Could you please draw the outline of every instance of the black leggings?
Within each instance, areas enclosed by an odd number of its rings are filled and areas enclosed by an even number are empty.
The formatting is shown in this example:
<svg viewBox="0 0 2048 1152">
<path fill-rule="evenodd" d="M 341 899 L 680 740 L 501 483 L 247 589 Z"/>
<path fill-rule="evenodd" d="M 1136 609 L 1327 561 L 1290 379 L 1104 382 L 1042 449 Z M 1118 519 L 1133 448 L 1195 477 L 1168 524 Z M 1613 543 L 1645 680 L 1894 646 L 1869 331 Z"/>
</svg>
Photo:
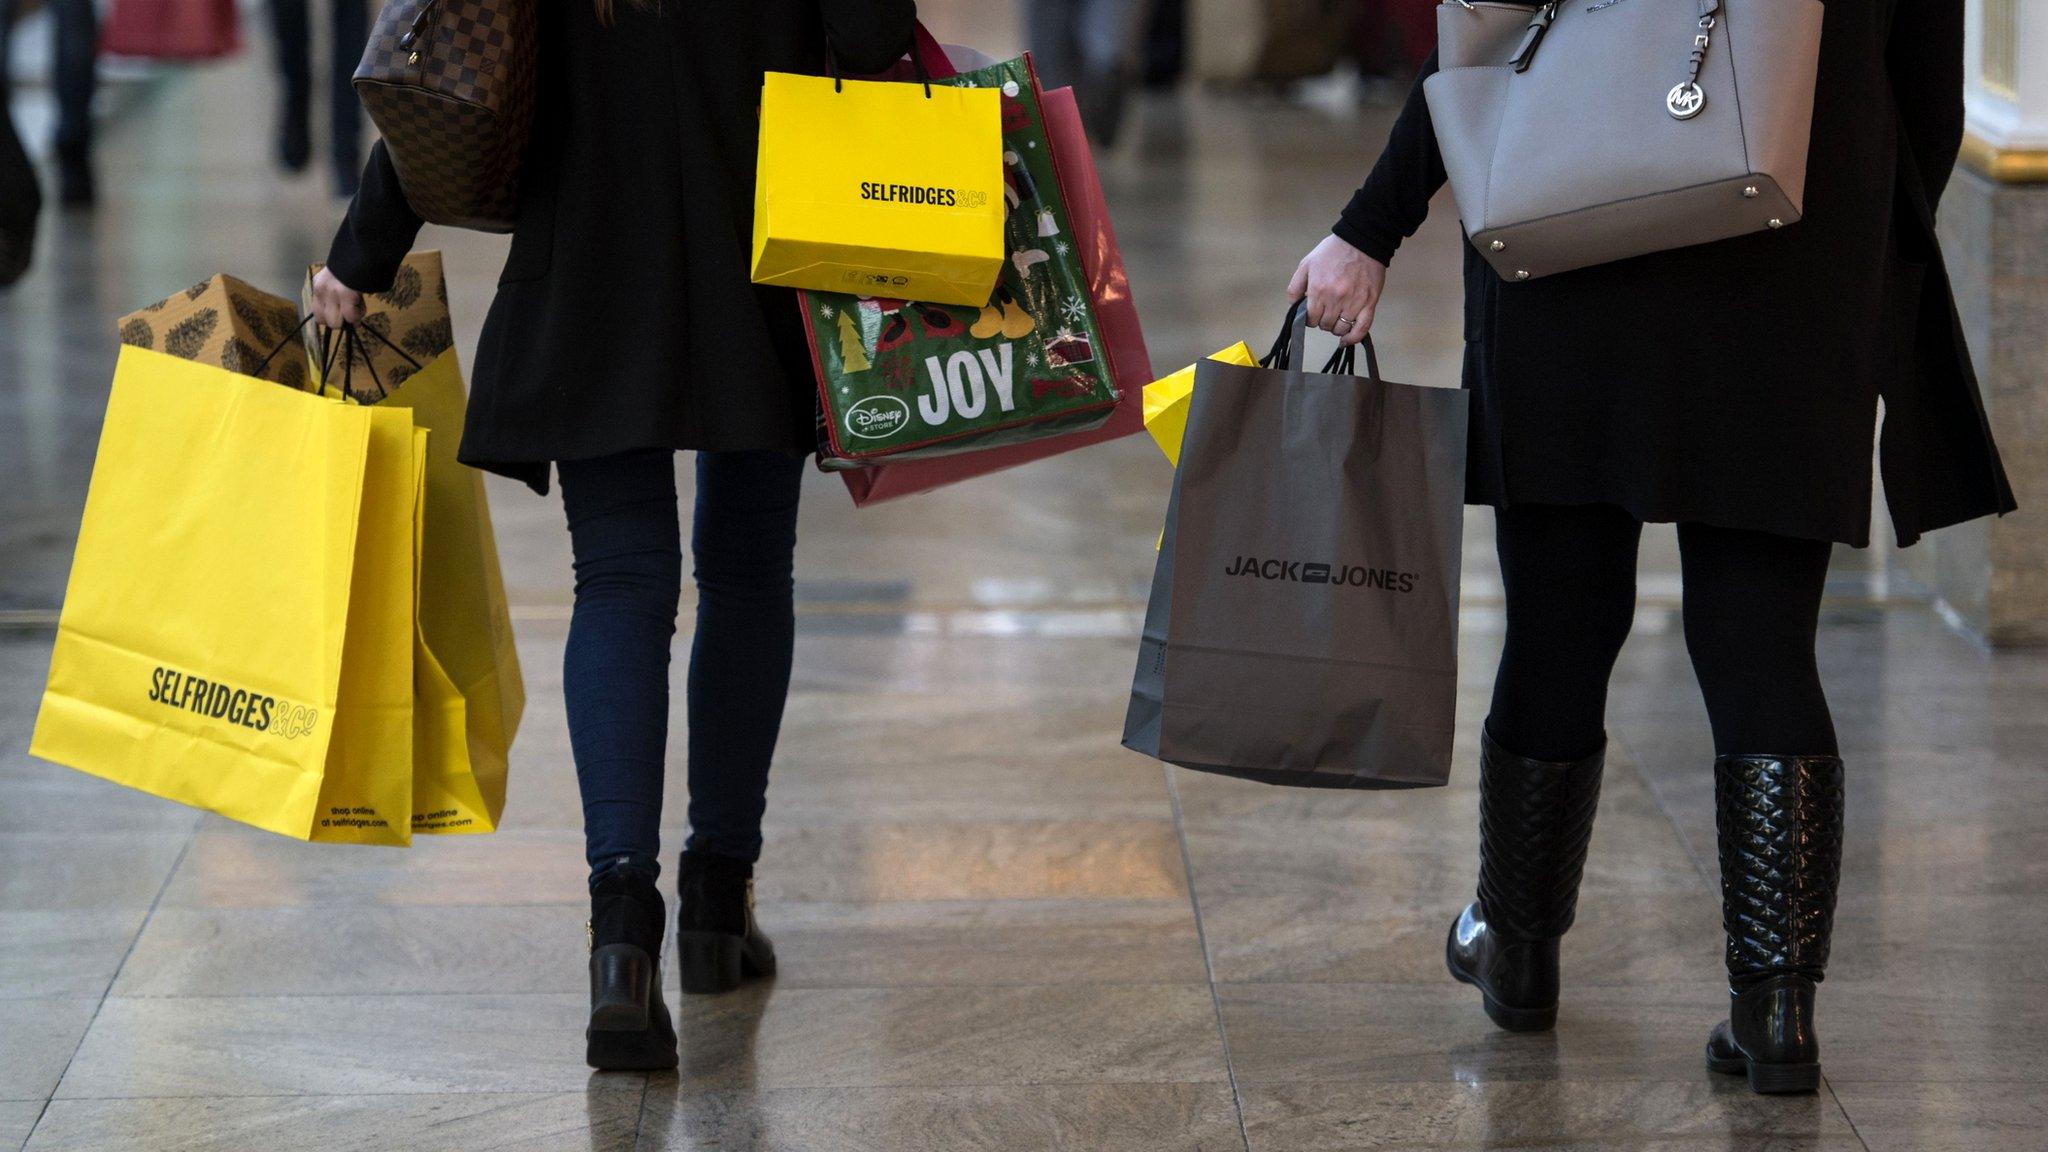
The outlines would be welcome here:
<svg viewBox="0 0 2048 1152">
<path fill-rule="evenodd" d="M 1497 512 L 1497 544 L 1507 603 L 1506 637 L 1487 723 L 1492 738 L 1507 751 L 1538 760 L 1567 761 L 1590 755 L 1603 745 L 1607 688 L 1614 664 L 1633 622 L 1640 523 L 1616 506 L 1517 505 Z M 1677 527 L 1682 558 L 1684 633 L 1708 712 L 1717 754 L 1835 755 L 1838 743 L 1815 661 L 1816 622 L 1832 547 L 1830 543 L 1684 522 Z"/>
</svg>

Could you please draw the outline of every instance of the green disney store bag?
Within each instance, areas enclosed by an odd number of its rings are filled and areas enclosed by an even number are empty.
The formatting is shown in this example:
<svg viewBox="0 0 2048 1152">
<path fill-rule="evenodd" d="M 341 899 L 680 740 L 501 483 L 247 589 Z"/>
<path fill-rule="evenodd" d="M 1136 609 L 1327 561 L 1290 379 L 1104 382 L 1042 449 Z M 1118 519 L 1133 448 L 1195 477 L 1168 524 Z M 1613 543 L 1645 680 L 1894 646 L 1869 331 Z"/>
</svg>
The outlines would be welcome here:
<svg viewBox="0 0 2048 1152">
<path fill-rule="evenodd" d="M 954 75 L 945 82 L 1000 90 L 1007 208 L 1005 261 L 993 296 L 985 307 L 943 305 L 888 297 L 809 292 L 800 293 L 819 389 L 819 462 L 824 469 L 847 470 L 891 460 L 930 458 L 1021 443 L 1100 427 L 1111 417 L 1119 396 L 1102 342 L 1042 112 L 1037 78 L 1029 56 Z"/>
</svg>

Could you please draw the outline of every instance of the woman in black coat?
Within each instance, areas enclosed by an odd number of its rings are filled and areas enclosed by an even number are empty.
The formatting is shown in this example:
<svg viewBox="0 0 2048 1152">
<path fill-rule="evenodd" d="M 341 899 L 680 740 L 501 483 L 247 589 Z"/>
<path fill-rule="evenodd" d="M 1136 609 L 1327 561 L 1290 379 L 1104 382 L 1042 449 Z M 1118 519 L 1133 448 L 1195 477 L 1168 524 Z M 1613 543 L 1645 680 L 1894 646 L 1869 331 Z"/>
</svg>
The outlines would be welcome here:
<svg viewBox="0 0 2048 1152">
<path fill-rule="evenodd" d="M 1826 6 L 1803 219 L 1789 228 L 1597 266 L 1523 283 L 1506 283 L 1466 245 L 1465 384 L 1472 394 L 1467 501 L 1496 507 L 1508 630 L 1483 739 L 1479 897 L 1453 923 L 1446 953 L 1453 977 L 1480 988 L 1487 1013 L 1506 1029 L 1548 1029 L 1556 1017 L 1558 940 L 1570 926 L 1598 794 L 1607 681 L 1632 621 L 1637 540 L 1642 522 L 1676 522 L 1682 551 L 1685 635 L 1712 724 L 1732 1012 L 1707 1046 L 1711 1069 L 1746 1074 L 1759 1091 L 1810 1090 L 1820 1078 L 1812 999 L 1827 957 L 1841 844 L 1843 765 L 1814 657 L 1817 616 L 1832 544 L 1867 545 L 1878 403 L 1883 398 L 1882 473 L 1899 543 L 1909 546 L 1922 532 L 2014 508 L 1963 344 L 1932 221 L 1962 140 L 1962 0 L 1878 0 Z M 1332 232 L 1297 269 L 1289 293 L 1307 297 L 1310 321 L 1354 343 L 1367 333 L 1396 247 L 1419 227 L 1446 176 L 1419 78 L 1380 159 Z"/>
<path fill-rule="evenodd" d="M 915 0 L 755 0 L 748 4 L 565 0 L 540 5 L 538 111 L 509 258 L 482 334 L 460 458 L 546 491 L 551 470 L 560 477 L 575 561 L 576 598 L 564 661 L 565 701 L 584 808 L 592 894 L 590 1064 L 615 1070 L 675 1067 L 678 1049 L 656 968 L 667 918 L 656 880 L 669 695 L 668 666 L 682 578 L 674 452 L 696 449 L 697 493 L 692 544 L 699 601 L 688 679 L 690 834 L 680 865 L 676 959 L 685 992 L 719 992 L 774 969 L 774 951 L 753 920 L 751 872 L 759 853 L 767 776 L 788 689 L 793 641 L 792 560 L 800 479 L 813 438 L 813 377 L 794 293 L 749 283 L 758 99 L 765 71 L 823 73 L 829 44 L 844 72 L 880 72 L 911 47 Z M 317 316 L 331 326 L 361 318 L 361 294 L 388 288 L 420 227 L 380 142 L 315 288 Z"/>
</svg>

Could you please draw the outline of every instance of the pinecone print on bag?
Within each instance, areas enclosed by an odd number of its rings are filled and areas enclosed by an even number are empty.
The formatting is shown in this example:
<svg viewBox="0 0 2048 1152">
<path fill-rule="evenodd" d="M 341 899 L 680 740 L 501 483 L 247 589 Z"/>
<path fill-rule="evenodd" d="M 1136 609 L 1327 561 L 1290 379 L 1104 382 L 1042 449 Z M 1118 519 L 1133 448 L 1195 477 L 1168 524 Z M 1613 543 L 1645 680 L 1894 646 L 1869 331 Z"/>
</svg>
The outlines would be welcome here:
<svg viewBox="0 0 2048 1152">
<path fill-rule="evenodd" d="M 245 297 L 231 294 L 230 306 L 251 337 L 267 346 L 276 343 L 283 333 L 273 328 L 273 316 Z"/>
<path fill-rule="evenodd" d="M 402 385 L 416 371 L 410 364 L 400 363 L 390 368 L 383 382 L 387 391 L 394 391 Z"/>
<path fill-rule="evenodd" d="M 206 280 L 193 285 L 184 290 L 184 294 L 188 300 L 196 300 L 207 291 L 211 284 L 212 280 Z"/>
<path fill-rule="evenodd" d="M 401 347 L 423 366 L 453 345 L 452 322 L 446 314 L 417 326 L 408 332 L 400 343 Z"/>
<path fill-rule="evenodd" d="M 165 334 L 164 351 L 174 356 L 185 359 L 195 359 L 220 322 L 218 309 L 207 308 L 199 311 L 175 325 Z"/>
<path fill-rule="evenodd" d="M 423 290 L 422 278 L 416 268 L 407 265 L 401 267 L 390 289 L 374 295 L 375 299 L 393 308 L 402 310 L 410 307 L 418 301 Z"/>
<path fill-rule="evenodd" d="M 261 359 L 261 353 L 237 336 L 231 334 L 226 338 L 220 353 L 220 366 L 231 372 L 246 375 L 257 375 L 256 368 Z"/>
<path fill-rule="evenodd" d="M 135 346 L 147 349 L 153 349 L 155 345 L 155 335 L 150 325 L 143 319 L 136 317 L 123 324 L 120 330 L 120 340 L 122 344 Z"/>
<path fill-rule="evenodd" d="M 307 369 L 303 361 L 296 357 L 284 355 L 277 376 L 278 382 L 294 390 L 305 391 L 307 380 Z"/>
<path fill-rule="evenodd" d="M 362 362 L 368 362 L 373 353 L 391 339 L 391 315 L 383 313 L 367 314 L 357 326 L 368 331 L 358 333 L 353 345 L 356 358 Z"/>
</svg>

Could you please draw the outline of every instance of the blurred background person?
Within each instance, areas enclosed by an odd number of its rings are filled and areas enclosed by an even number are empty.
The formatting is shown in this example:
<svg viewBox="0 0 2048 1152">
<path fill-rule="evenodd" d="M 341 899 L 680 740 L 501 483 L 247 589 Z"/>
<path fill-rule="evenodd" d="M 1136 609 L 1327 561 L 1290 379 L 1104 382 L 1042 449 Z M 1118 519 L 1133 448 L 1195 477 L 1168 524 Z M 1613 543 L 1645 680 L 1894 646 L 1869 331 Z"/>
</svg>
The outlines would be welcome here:
<svg viewBox="0 0 2048 1152">
<path fill-rule="evenodd" d="M 361 109 L 351 81 L 368 43 L 368 0 L 330 0 L 328 153 L 336 192 L 343 197 L 355 195 L 361 164 Z M 276 142 L 278 162 L 289 172 L 300 173 L 310 165 L 312 153 L 312 37 L 310 0 L 270 0 L 271 21 L 282 91 Z"/>
<path fill-rule="evenodd" d="M 1025 37 L 1045 89 L 1072 86 L 1087 132 L 1099 145 L 1112 146 L 1122 122 L 1127 92 L 1136 69 L 1136 43 L 1147 14 L 1145 0 L 1028 0 L 1024 9 Z"/>
<path fill-rule="evenodd" d="M 52 78 L 58 109 L 53 146 L 59 203 L 74 207 L 91 206 L 96 195 L 91 164 L 92 125 L 91 110 L 96 81 L 95 64 L 99 26 L 93 0 L 45 0 L 54 22 Z M 0 94 L 12 95 L 13 85 L 12 67 L 13 27 L 29 6 L 25 0 L 0 0 Z M 12 216 L 13 204 L 1 206 Z M 13 187 L 11 180 L 0 192 Z"/>
<path fill-rule="evenodd" d="M 32 165 L 14 128 L 10 109 L 0 101 L 0 287 L 10 286 L 25 274 L 31 262 L 36 223 L 41 207 L 41 196 Z"/>
</svg>

